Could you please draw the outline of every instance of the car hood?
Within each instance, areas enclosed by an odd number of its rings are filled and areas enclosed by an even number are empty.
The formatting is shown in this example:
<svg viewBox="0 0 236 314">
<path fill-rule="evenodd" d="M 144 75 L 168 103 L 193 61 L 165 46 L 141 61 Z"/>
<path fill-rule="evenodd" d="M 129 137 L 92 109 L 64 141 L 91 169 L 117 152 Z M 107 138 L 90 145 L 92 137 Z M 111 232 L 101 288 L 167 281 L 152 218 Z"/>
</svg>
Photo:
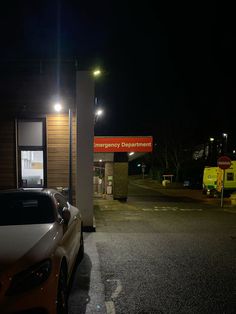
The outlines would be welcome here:
<svg viewBox="0 0 236 314">
<path fill-rule="evenodd" d="M 35 255 L 41 256 L 43 258 L 46 252 L 50 251 L 53 242 L 52 238 L 55 240 L 58 233 L 57 227 L 51 223 L 50 224 L 28 225 L 24 225 L 2 226 L 0 228 L 0 272 L 6 267 L 16 262 L 26 255 L 30 255 L 31 251 Z M 51 241 L 48 240 L 51 239 Z"/>
</svg>

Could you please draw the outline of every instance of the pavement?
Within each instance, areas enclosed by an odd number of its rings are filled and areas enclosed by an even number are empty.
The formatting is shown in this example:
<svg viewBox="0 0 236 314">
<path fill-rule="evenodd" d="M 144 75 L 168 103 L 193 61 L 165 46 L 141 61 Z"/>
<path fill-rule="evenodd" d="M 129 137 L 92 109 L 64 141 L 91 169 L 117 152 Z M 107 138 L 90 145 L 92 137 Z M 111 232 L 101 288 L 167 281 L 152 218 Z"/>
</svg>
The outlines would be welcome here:
<svg viewBox="0 0 236 314">
<path fill-rule="evenodd" d="M 232 202 L 230 197 L 224 199 L 223 204 L 223 208 L 221 208 L 221 203 L 220 198 L 215 198 L 204 196 L 201 189 L 195 189 L 183 188 L 182 184 L 178 183 L 172 183 L 166 186 L 164 186 L 159 182 L 150 178 L 143 179 L 139 178 L 137 179 L 131 179 L 130 184 L 138 186 L 148 190 L 152 190 L 157 192 L 162 195 L 168 197 L 176 197 L 190 200 L 194 202 L 202 203 L 215 209 L 227 211 L 234 213 L 236 213 L 236 204 Z M 131 203 L 128 196 L 128 202 L 119 202 L 121 201 L 111 199 L 111 196 L 103 197 L 94 199 L 94 207 L 95 211 L 116 210 L 132 210 L 138 209 L 132 201 Z"/>
<path fill-rule="evenodd" d="M 143 188 L 150 189 L 157 191 L 167 196 L 177 196 L 181 198 L 188 198 L 194 200 L 192 201 L 200 202 L 204 204 L 219 210 L 222 210 L 227 212 L 236 213 L 236 199 L 235 194 L 230 197 L 225 197 L 223 201 L 223 206 L 221 209 L 221 202 L 220 198 L 214 198 L 203 194 L 201 189 L 192 189 L 183 187 L 182 183 L 172 183 L 166 186 L 164 186 L 159 182 L 150 178 L 143 179 L 131 179 L 132 184 L 138 185 Z"/>
<path fill-rule="evenodd" d="M 155 229 L 151 224 L 153 219 L 150 215 L 150 224 L 144 226 L 142 222 L 142 215 L 148 216 L 147 213 L 140 211 L 140 207 L 133 201 L 121 202 L 110 197 L 94 198 L 95 227 L 97 232 L 89 233 L 84 233 L 85 247 L 85 256 L 76 272 L 75 277 L 69 299 L 69 314 L 74 314 L 78 313 L 87 314 L 93 313 L 112 314 L 116 313 L 115 307 L 117 298 L 121 291 L 120 282 L 112 275 L 116 270 L 108 268 L 116 263 L 116 260 L 120 258 L 119 255 L 109 256 L 114 247 L 118 247 L 122 241 L 117 241 L 117 237 L 119 238 L 125 232 L 128 238 L 133 236 L 129 249 L 124 251 L 124 257 L 132 250 L 132 246 L 139 232 L 147 235 Z M 178 197 L 187 199 L 215 210 L 220 214 L 221 211 L 227 211 L 232 213 L 236 213 L 236 206 L 230 203 L 230 199 L 224 199 L 224 208 L 221 208 L 219 199 L 208 198 L 199 190 L 186 189 L 179 185 L 174 183 L 164 188 L 160 183 L 147 178 L 145 179 L 136 179 L 131 181 L 130 184 L 138 186 L 148 190 L 153 190 L 157 191 L 159 195 L 163 195 L 167 197 Z M 110 298 L 107 298 L 107 290 L 112 291 Z M 107 263 L 107 259 L 115 259 L 111 264 Z M 132 271 L 132 266 L 127 272 L 127 277 Z M 125 310 L 120 309 L 117 313 L 125 313 Z M 158 226 L 159 230 L 166 227 Z M 129 312 L 136 313 L 137 309 Z M 208 226 L 201 227 L 207 230 Z M 117 270 L 118 274 L 122 274 L 122 272 Z M 197 211 L 195 215 L 200 215 Z M 164 230 L 164 236 L 167 231 Z M 160 233 L 157 238 L 160 239 Z M 123 283 L 126 280 L 124 276 Z"/>
</svg>

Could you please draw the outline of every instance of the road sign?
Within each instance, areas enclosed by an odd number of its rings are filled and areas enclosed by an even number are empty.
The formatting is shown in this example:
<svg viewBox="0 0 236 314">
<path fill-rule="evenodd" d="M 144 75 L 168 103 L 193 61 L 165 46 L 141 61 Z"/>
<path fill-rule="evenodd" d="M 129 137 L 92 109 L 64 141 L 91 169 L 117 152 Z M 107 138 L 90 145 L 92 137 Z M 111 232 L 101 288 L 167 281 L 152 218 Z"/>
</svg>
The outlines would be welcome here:
<svg viewBox="0 0 236 314">
<path fill-rule="evenodd" d="M 231 164 L 231 159 L 227 156 L 221 156 L 217 161 L 217 163 L 218 167 L 224 170 L 230 168 Z"/>
</svg>

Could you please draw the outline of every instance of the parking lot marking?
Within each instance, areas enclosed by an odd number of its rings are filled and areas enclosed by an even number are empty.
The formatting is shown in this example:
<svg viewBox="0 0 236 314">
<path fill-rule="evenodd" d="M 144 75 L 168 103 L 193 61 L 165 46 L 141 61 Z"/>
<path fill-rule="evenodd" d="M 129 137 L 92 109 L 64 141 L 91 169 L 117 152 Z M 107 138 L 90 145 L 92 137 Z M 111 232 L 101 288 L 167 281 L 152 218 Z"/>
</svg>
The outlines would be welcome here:
<svg viewBox="0 0 236 314">
<path fill-rule="evenodd" d="M 105 302 L 106 308 L 106 310 L 107 314 L 114 314 L 116 313 L 115 308 L 114 302 L 112 301 L 107 301 Z"/>
<path fill-rule="evenodd" d="M 203 211 L 203 209 L 199 208 L 181 208 L 177 207 L 163 206 L 154 206 L 154 208 L 143 208 L 140 210 L 145 211 L 154 211 L 158 212 L 175 211 Z"/>
<path fill-rule="evenodd" d="M 202 211 L 202 209 L 192 208 L 181 208 L 178 210 L 183 211 Z"/>
<path fill-rule="evenodd" d="M 118 296 L 122 290 L 122 288 L 121 281 L 118 279 L 114 279 L 112 280 L 108 279 L 107 282 L 116 282 L 116 288 L 114 292 L 112 293 L 111 297 L 111 301 L 107 301 L 105 302 L 106 306 L 106 308 L 107 314 L 114 314 L 116 313 L 115 308 L 114 301 Z"/>
</svg>

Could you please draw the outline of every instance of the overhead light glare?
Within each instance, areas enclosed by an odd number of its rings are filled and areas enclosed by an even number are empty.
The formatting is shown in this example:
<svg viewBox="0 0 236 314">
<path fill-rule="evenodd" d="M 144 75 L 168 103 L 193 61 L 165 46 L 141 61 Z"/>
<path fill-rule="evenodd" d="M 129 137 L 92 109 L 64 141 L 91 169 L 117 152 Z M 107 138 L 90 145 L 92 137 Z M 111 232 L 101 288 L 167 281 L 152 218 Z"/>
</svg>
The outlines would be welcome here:
<svg viewBox="0 0 236 314">
<path fill-rule="evenodd" d="M 101 75 L 101 70 L 99 69 L 97 69 L 93 71 L 93 75 L 96 77 Z"/>
<path fill-rule="evenodd" d="M 101 116 L 103 114 L 103 110 L 102 109 L 98 109 L 96 112 L 97 117 L 98 116 Z"/>
<path fill-rule="evenodd" d="M 60 112 L 62 109 L 62 105 L 60 103 L 56 103 L 54 106 L 54 108 L 56 112 Z"/>
</svg>

